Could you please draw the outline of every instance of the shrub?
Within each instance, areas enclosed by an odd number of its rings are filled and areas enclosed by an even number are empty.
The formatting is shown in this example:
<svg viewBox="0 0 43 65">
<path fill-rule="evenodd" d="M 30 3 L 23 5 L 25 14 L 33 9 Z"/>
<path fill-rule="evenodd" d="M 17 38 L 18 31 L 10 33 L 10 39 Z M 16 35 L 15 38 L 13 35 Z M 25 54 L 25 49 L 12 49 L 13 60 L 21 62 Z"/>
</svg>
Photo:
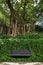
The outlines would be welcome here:
<svg viewBox="0 0 43 65">
<path fill-rule="evenodd" d="M 43 38 L 43 34 L 37 34 L 39 33 L 35 34 L 24 34 L 18 35 L 14 38 L 25 39 L 38 39 Z"/>
<path fill-rule="evenodd" d="M 11 39 L 11 41 L 8 37 L 8 39 L 1 39 L 0 44 L 0 49 L 1 47 L 0 52 L 0 61 L 30 61 L 28 62 L 33 61 L 38 61 L 36 62 L 40 61 L 43 61 L 43 39 L 36 39 L 38 40 L 34 39 L 21 39 L 17 38 L 15 39 Z M 19 50 L 26 49 L 31 51 L 31 57 L 29 58 L 14 58 L 10 57 L 10 54 L 11 50 L 15 49 L 13 50 Z"/>
</svg>

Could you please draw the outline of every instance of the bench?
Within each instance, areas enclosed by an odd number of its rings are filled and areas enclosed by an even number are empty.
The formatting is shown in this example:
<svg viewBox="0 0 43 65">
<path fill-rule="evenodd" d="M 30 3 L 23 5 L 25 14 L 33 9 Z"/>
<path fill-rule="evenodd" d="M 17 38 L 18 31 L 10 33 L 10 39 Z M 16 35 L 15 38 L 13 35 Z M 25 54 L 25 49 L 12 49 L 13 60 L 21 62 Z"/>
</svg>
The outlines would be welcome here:
<svg viewBox="0 0 43 65">
<path fill-rule="evenodd" d="M 10 56 L 13 57 L 30 57 L 31 55 L 29 50 L 12 50 Z"/>
</svg>

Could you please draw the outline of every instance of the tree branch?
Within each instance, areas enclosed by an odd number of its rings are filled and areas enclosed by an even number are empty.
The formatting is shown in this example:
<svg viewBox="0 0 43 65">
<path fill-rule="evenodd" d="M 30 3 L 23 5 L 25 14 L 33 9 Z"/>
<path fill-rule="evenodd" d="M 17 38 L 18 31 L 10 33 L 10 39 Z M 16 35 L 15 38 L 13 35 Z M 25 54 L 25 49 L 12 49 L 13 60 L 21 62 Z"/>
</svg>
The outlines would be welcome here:
<svg viewBox="0 0 43 65">
<path fill-rule="evenodd" d="M 16 13 L 14 12 L 16 12 L 13 7 L 11 3 L 9 2 L 12 0 L 6 0 L 6 4 L 7 3 L 11 13 L 13 13 L 16 17 Z"/>
</svg>

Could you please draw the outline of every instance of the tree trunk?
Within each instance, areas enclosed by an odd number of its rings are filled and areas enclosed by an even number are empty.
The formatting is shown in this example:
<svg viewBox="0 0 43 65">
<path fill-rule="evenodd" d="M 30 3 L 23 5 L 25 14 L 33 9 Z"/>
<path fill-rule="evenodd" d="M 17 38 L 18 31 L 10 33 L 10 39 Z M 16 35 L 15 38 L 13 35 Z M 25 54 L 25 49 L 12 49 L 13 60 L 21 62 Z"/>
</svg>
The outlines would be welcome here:
<svg viewBox="0 0 43 65">
<path fill-rule="evenodd" d="M 33 23 L 31 23 L 31 25 L 30 29 L 31 27 L 30 32 L 33 33 L 35 32 L 35 27 Z"/>
<path fill-rule="evenodd" d="M 1 31 L 3 31 L 3 27 L 1 27 L 0 34 L 4 33 Z"/>
<path fill-rule="evenodd" d="M 30 24 L 27 32 L 28 33 L 30 33 Z"/>
<path fill-rule="evenodd" d="M 17 35 L 17 20 L 14 25 L 14 22 L 13 24 L 12 31 L 12 35 L 15 36 Z"/>
<path fill-rule="evenodd" d="M 25 23 L 24 25 L 24 35 L 25 33 Z"/>
<path fill-rule="evenodd" d="M 12 35 L 15 36 L 17 31 L 16 32 L 17 28 L 16 30 L 17 26 L 17 23 L 15 10 L 14 11 L 13 7 L 10 2 L 12 0 L 6 0 L 6 4 L 7 3 L 10 10 L 12 21 Z"/>
</svg>

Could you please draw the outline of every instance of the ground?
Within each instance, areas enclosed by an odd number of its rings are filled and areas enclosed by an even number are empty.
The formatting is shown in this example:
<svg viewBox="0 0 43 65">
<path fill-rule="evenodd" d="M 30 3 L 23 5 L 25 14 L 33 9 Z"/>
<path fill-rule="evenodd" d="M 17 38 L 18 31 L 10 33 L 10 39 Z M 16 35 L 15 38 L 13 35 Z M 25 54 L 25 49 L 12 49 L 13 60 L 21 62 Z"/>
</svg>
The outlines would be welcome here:
<svg viewBox="0 0 43 65">
<path fill-rule="evenodd" d="M 43 65 L 43 63 L 41 62 L 30 62 L 32 63 L 24 62 L 1 62 L 0 65 Z"/>
</svg>

